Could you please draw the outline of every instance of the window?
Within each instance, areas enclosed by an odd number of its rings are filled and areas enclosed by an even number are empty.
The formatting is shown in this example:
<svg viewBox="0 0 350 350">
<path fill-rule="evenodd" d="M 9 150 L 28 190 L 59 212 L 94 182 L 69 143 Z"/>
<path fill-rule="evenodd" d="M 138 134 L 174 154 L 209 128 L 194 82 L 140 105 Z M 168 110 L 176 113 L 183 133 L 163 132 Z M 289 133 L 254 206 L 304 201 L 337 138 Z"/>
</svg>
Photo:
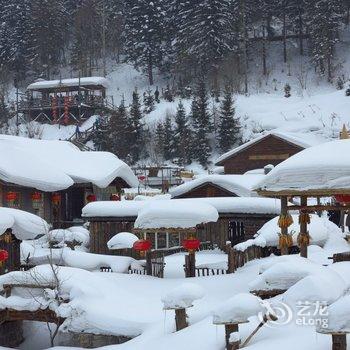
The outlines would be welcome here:
<svg viewBox="0 0 350 350">
<path fill-rule="evenodd" d="M 245 230 L 244 223 L 243 221 L 233 220 L 231 221 L 229 221 L 228 234 L 228 240 L 231 241 L 232 246 L 241 242 L 244 241 L 245 237 Z"/>
</svg>

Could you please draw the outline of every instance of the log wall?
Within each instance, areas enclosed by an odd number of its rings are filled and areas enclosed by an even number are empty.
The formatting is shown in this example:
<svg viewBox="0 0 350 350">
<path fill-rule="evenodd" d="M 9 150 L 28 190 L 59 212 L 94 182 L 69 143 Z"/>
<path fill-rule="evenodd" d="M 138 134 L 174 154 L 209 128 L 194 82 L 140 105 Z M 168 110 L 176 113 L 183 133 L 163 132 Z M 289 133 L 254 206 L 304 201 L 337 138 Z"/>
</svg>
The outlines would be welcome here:
<svg viewBox="0 0 350 350">
<path fill-rule="evenodd" d="M 264 138 L 222 162 L 220 165 L 224 165 L 224 174 L 243 174 L 247 171 L 262 168 L 268 164 L 277 165 L 291 156 L 304 149 L 287 141 L 273 135 L 269 135 Z"/>
</svg>

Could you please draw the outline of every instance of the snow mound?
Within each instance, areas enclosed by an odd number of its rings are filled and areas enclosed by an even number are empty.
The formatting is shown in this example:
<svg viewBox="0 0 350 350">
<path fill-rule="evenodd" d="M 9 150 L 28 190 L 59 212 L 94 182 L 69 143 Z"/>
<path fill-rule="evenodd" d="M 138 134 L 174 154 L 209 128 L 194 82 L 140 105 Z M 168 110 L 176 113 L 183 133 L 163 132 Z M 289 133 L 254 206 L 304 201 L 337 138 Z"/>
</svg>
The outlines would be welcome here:
<svg viewBox="0 0 350 350">
<path fill-rule="evenodd" d="M 164 309 L 176 309 L 192 307 L 195 300 L 201 299 L 204 295 L 204 289 L 196 284 L 189 283 L 185 283 L 172 290 L 162 297 L 162 301 L 164 305 Z"/>
<path fill-rule="evenodd" d="M 137 236 L 129 232 L 120 232 L 112 237 L 107 243 L 107 245 L 110 250 L 121 249 L 132 248 L 134 243 L 139 239 Z"/>
<path fill-rule="evenodd" d="M 247 293 L 239 293 L 225 302 L 216 309 L 213 316 L 213 324 L 220 324 L 241 323 L 248 322 L 248 318 L 259 314 L 265 310 L 261 302 L 261 299 L 251 294 Z"/>
<path fill-rule="evenodd" d="M 326 318 L 327 322 L 326 324 L 320 323 L 317 328 L 317 331 L 321 333 L 332 333 L 330 332 L 339 333 L 350 333 L 350 295 L 345 296 L 336 301 L 327 308 L 327 314 Z"/>
<path fill-rule="evenodd" d="M 189 228 L 196 227 L 196 225 L 209 222 L 215 222 L 218 220 L 219 216 L 217 209 L 212 205 L 196 201 L 194 206 L 191 202 L 182 201 L 177 203 L 174 199 L 167 201 L 150 201 L 149 206 L 145 207 L 139 211 L 138 216 L 135 222 L 135 228 L 139 228 L 144 229 L 149 228 Z"/>
<path fill-rule="evenodd" d="M 250 284 L 250 290 L 268 290 L 279 289 L 284 290 L 289 288 L 307 276 L 321 273 L 325 268 L 305 258 L 297 256 L 290 256 L 289 258 L 282 256 L 271 259 L 266 265 L 262 265 L 260 269 L 261 274 L 254 280 Z"/>
<path fill-rule="evenodd" d="M 75 241 L 79 243 L 84 246 L 87 246 L 89 243 L 89 237 L 84 230 L 86 230 L 87 229 L 82 228 L 83 230 L 80 230 L 76 228 L 70 228 L 68 229 L 57 229 L 53 230 L 48 233 L 48 241 L 51 242 L 57 242 L 58 244 L 67 242 L 71 242 Z"/>
<path fill-rule="evenodd" d="M 47 222 L 38 216 L 21 210 L 10 208 L 0 207 L 0 234 L 2 234 L 8 229 L 12 229 L 13 234 L 20 240 L 33 239 L 37 236 L 47 234 L 49 230 L 49 226 Z"/>
</svg>

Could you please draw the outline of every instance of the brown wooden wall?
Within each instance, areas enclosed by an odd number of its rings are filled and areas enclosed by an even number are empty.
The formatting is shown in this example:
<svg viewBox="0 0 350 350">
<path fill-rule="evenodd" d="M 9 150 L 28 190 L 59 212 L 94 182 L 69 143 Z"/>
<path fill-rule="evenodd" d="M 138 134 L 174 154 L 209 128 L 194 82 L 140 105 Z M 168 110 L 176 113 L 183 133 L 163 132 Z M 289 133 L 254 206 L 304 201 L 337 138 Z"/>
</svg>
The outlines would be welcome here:
<svg viewBox="0 0 350 350">
<path fill-rule="evenodd" d="M 212 183 L 206 183 L 193 189 L 183 194 L 178 196 L 174 196 L 173 198 L 193 198 L 214 197 L 237 197 L 237 195 L 216 185 Z"/>
<path fill-rule="evenodd" d="M 243 174 L 247 171 L 262 168 L 269 164 L 276 166 L 284 160 L 304 149 L 299 147 L 273 135 L 269 135 L 256 143 L 227 159 L 223 162 L 225 174 Z"/>
<path fill-rule="evenodd" d="M 244 226 L 244 236 L 242 240 L 251 239 L 264 224 L 276 215 L 260 215 L 248 214 L 244 215 L 240 214 L 225 214 L 220 216 L 218 222 L 205 224 L 202 228 L 198 230 L 198 238 L 203 242 L 209 241 L 214 244 L 217 244 L 222 250 L 226 245 L 226 243 L 229 239 L 229 226 L 231 221 L 242 222 Z M 124 255 L 133 256 L 132 250 L 118 251 L 108 249 L 107 244 L 108 240 L 118 233 L 126 231 L 130 233 L 133 227 L 135 218 L 130 218 L 127 220 L 116 221 L 112 218 L 99 221 L 98 217 L 90 220 L 90 252 L 92 253 L 112 255 Z M 234 244 L 241 242 L 237 241 Z"/>
</svg>

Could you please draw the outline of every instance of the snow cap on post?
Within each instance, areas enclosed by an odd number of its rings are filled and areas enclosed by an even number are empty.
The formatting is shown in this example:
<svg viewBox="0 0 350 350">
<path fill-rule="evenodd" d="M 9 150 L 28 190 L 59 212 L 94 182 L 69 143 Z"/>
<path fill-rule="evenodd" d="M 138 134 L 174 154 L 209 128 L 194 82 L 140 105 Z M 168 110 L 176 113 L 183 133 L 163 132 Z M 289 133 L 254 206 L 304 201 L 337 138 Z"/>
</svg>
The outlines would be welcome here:
<svg viewBox="0 0 350 350">
<path fill-rule="evenodd" d="M 128 232 L 120 232 L 112 237 L 107 243 L 107 245 L 110 250 L 122 249 L 133 248 L 134 243 L 139 239 L 137 236 L 132 233 Z"/>
</svg>

